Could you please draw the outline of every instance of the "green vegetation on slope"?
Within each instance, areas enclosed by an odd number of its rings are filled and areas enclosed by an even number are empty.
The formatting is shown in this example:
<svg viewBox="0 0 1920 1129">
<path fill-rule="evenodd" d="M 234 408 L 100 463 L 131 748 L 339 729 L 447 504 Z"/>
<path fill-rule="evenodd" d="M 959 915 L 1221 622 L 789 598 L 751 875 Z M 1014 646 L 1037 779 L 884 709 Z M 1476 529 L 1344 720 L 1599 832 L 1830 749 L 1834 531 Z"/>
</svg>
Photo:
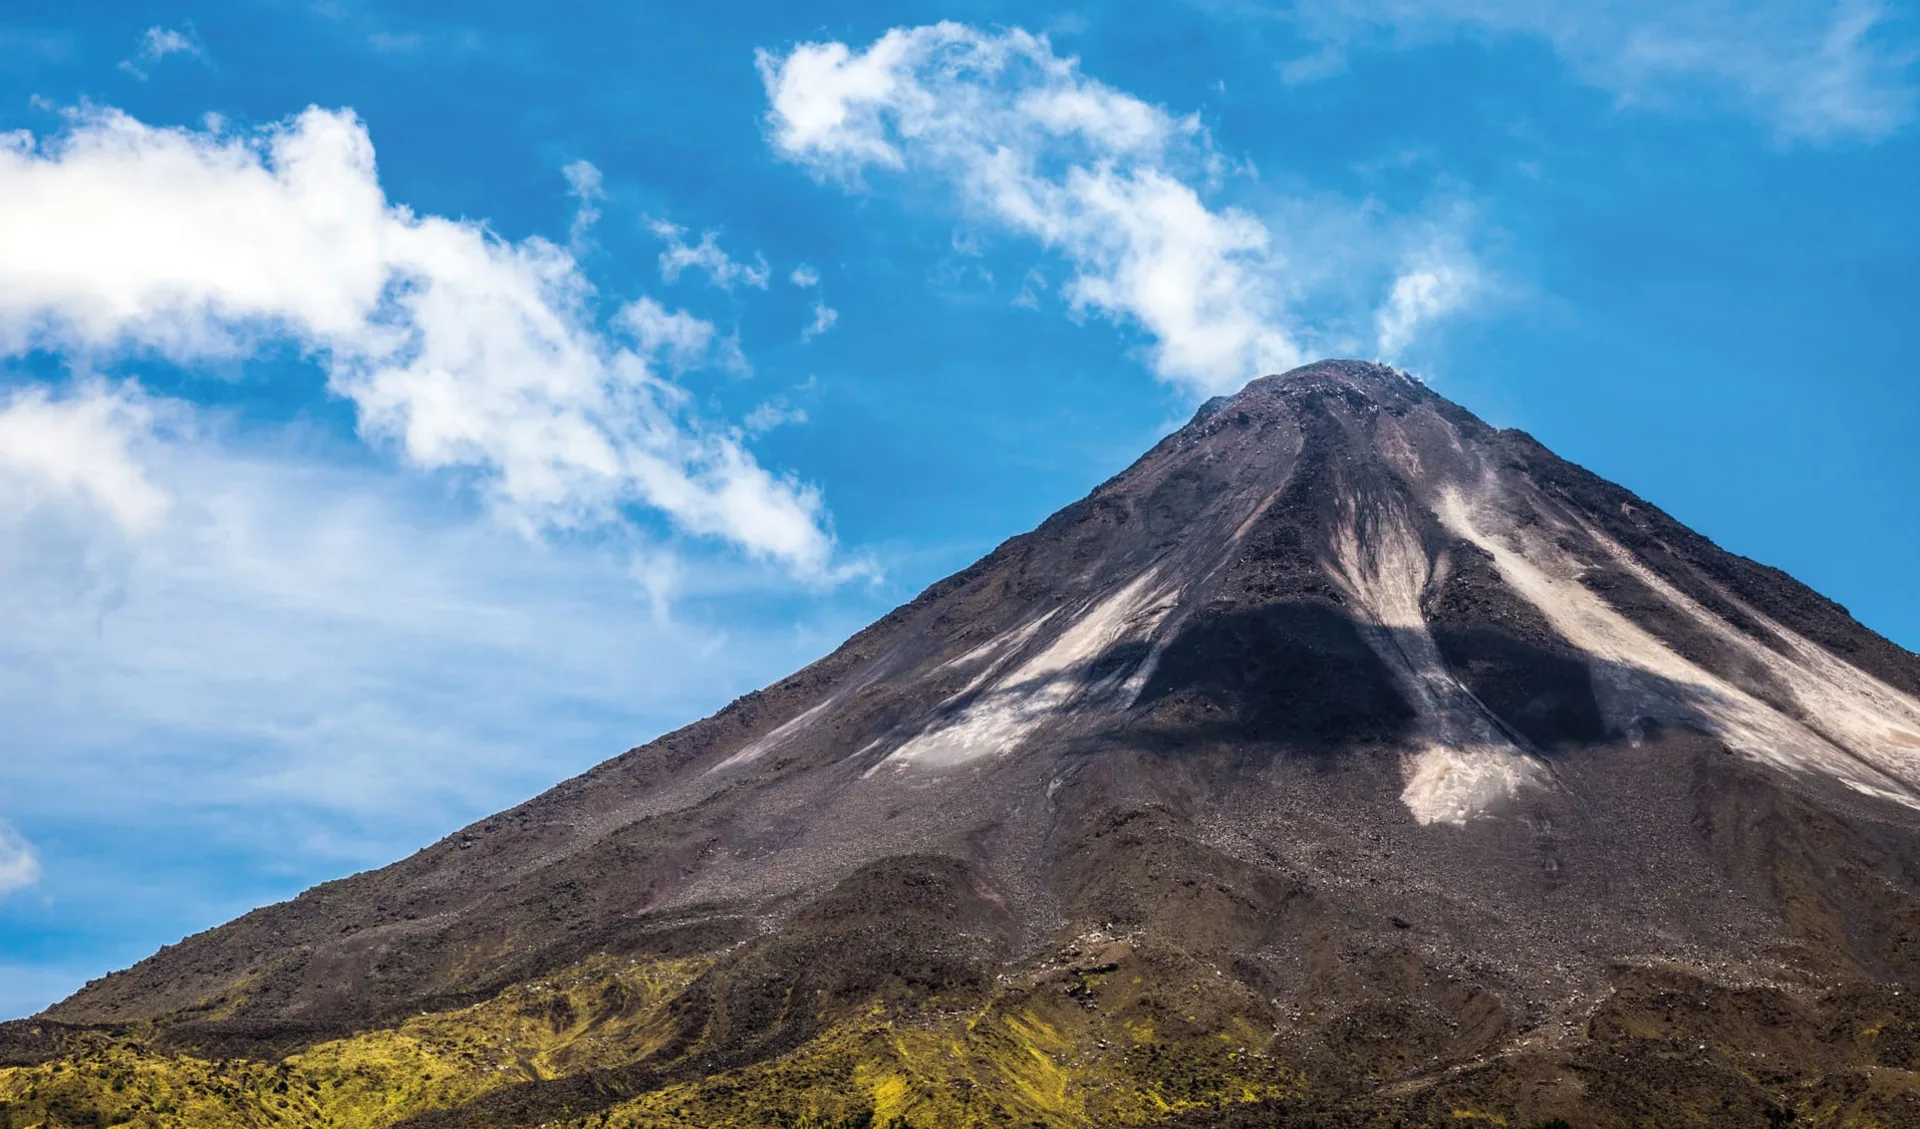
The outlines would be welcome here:
<svg viewBox="0 0 1920 1129">
<path fill-rule="evenodd" d="M 308 1048 L 281 1061 L 213 1060 L 167 1049 L 164 1031 L 151 1028 L 64 1031 L 65 1052 L 52 1062 L 0 1068 L 0 1129 L 70 1129 L 125 1125 L 148 1129 L 381 1129 L 441 1110 L 445 1126 L 543 1125 L 553 1129 L 1067 1129 L 1164 1124 L 1185 1129 L 1420 1129 L 1567 1124 L 1592 1129 L 1671 1124 L 1757 1129 L 1793 1124 L 1833 1129 L 1895 1129 L 1920 1123 L 1920 1005 L 1895 988 L 1854 987 L 1813 1000 L 1766 988 L 1716 988 L 1676 968 L 1634 971 L 1590 1023 L 1587 1041 L 1560 1051 L 1517 1047 L 1436 1072 L 1384 1080 L 1363 1097 L 1325 1104 L 1330 1092 L 1294 1066 L 1249 989 L 1203 964 L 1108 939 L 999 977 L 975 999 L 930 994 L 843 1009 L 782 1052 L 731 1062 L 701 1003 L 719 965 L 706 959 L 640 962 L 597 956 L 562 974 L 514 987 L 481 1005 L 431 1014 Z M 486 1103 L 518 1092 L 537 1099 L 506 1115 Z"/>
<path fill-rule="evenodd" d="M 1149 1124 L 1179 1111 L 1274 1098 L 1298 1092 L 1302 1080 L 1265 1056 L 1266 1034 L 1233 1012 L 1245 993 L 1224 983 L 1163 1000 L 1148 991 L 1147 977 L 1108 962 L 1079 968 L 1053 968 L 1002 984 L 985 1005 L 954 1011 L 935 998 L 889 1011 L 876 1005 L 839 1021 L 784 1056 L 662 1087 L 575 1120 L 577 1125 L 703 1129 L 725 1126 L 1070 1126 Z M 708 1047 L 673 1047 L 673 1003 L 709 965 L 703 960 L 622 963 L 600 956 L 562 975 L 510 989 L 483 1005 L 411 1018 L 402 1024 L 311 1047 L 276 1064 L 212 1060 L 166 1051 L 153 1029 L 83 1034 L 55 1062 L 0 1069 L 0 1128 L 123 1125 L 149 1129 L 376 1129 L 431 1110 L 449 1109 L 512 1085 L 604 1070 L 656 1058 L 697 1061 Z"/>
<path fill-rule="evenodd" d="M 1175 1113 L 1299 1094 L 1304 1079 L 1270 1059 L 1263 1050 L 1270 1037 L 1236 1016 L 1213 1013 L 1192 1023 L 1166 1014 L 1145 1018 L 1164 1009 L 1134 984 L 1120 985 L 1096 1005 L 1092 987 L 1072 986 L 1073 996 L 1051 980 L 1004 991 L 976 1013 L 890 1017 L 879 1012 L 840 1025 L 790 1056 L 714 1077 L 658 1089 L 577 1124 L 616 1129 L 712 1129 L 735 1126 L 904 1124 L 917 1127 L 1146 1125 Z"/>
<path fill-rule="evenodd" d="M 243 1060 L 214 1061 L 160 1050 L 152 1030 L 83 1035 L 63 1059 L 37 1066 L 0 1069 L 0 1128 L 127 1125 L 145 1129 L 287 1126 L 374 1129 L 420 1111 L 457 1105 L 505 1085 L 613 1065 L 647 1055 L 662 1037 L 657 1017 L 661 1007 L 703 971 L 709 962 L 694 960 L 620 964 L 600 956 L 556 977 L 513 987 L 483 1005 L 411 1018 L 399 1026 L 318 1045 L 273 1065 Z"/>
</svg>

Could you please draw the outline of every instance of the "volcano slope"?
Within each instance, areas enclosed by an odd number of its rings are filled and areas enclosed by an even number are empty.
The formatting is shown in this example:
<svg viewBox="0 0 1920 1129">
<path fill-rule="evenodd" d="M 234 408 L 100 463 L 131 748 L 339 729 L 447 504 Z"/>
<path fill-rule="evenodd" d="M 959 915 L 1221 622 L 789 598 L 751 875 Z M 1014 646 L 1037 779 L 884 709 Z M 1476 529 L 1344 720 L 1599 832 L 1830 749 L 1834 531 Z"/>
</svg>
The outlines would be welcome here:
<svg viewBox="0 0 1920 1129">
<path fill-rule="evenodd" d="M 1120 475 L 790 678 L 386 868 L 325 885 L 169 948 L 0 1034 L 0 1125 L 602 1126 L 1345 1125 L 1920 1126 L 1920 661 L 1780 572 L 1723 552 L 1646 502 L 1379 365 L 1325 361 L 1218 399 Z"/>
</svg>

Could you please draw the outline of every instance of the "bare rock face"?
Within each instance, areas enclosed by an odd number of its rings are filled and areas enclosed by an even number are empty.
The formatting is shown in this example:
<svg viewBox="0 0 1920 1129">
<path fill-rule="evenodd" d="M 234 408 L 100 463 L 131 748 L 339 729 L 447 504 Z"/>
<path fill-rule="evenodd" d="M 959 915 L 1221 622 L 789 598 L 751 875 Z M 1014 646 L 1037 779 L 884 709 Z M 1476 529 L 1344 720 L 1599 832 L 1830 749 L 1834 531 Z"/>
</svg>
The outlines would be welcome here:
<svg viewBox="0 0 1920 1129">
<path fill-rule="evenodd" d="M 1920 1124 L 1897 1047 L 1920 976 L 1920 661 L 1782 573 L 1726 553 L 1647 503 L 1379 365 L 1335 360 L 1259 380 L 1201 413 L 1095 492 L 884 618 L 815 666 L 384 869 L 332 883 L 199 936 L 86 988 L 44 1017 L 70 1026 L 155 1021 L 171 1045 L 259 1056 L 479 1000 L 600 953 L 715 959 L 678 1020 L 708 1065 L 634 1068 L 577 1090 L 567 1109 L 607 1107 L 661 1083 L 788 1056 L 856 1010 L 927 999 L 984 1000 L 1079 937 L 1122 948 L 1141 982 L 1211 983 L 1301 1081 L 1292 1101 L 1180 1114 L 1191 1124 L 1276 1124 L 1309 1105 L 1324 1122 L 1473 1106 L 1589 1124 L 1651 1124 L 1680 1109 L 1702 1124 L 1757 1124 L 1823 1086 L 1895 1109 L 1880 1124 Z M 550 1106 L 498 1095 L 445 1124 L 533 1124 Z"/>
</svg>

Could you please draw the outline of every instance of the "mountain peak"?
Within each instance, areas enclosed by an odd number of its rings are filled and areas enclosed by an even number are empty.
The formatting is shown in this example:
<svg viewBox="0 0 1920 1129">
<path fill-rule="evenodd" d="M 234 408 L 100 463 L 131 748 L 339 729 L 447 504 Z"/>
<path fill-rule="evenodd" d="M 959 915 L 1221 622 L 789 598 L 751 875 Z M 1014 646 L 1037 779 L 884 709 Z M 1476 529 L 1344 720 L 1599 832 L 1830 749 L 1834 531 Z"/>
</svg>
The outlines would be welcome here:
<svg viewBox="0 0 1920 1129">
<path fill-rule="evenodd" d="M 1324 358 L 1281 373 L 1262 376 L 1252 383 L 1299 384 L 1332 381 L 1343 381 L 1355 387 L 1366 387 L 1419 385 L 1417 381 L 1406 371 L 1384 362 L 1350 358 Z"/>
<path fill-rule="evenodd" d="M 1289 399 L 1303 395 L 1334 393 L 1381 407 L 1401 409 L 1428 393 L 1425 386 L 1404 371 L 1382 363 L 1349 359 L 1324 359 L 1277 374 L 1257 377 L 1235 394 L 1214 396 L 1202 404 L 1189 424 L 1201 424 L 1227 411 L 1265 414 L 1286 410 Z"/>
<path fill-rule="evenodd" d="M 620 1070 L 514 1089 L 494 1078 L 446 1124 L 520 1124 L 607 1108 L 668 1084 L 740 1094 L 743 1076 L 821 1078 L 828 1046 L 904 1046 L 921 1033 L 948 1051 L 898 1067 L 930 1124 L 972 1124 L 952 1102 L 963 1089 L 1013 1122 L 1125 1123 L 1116 1106 L 1063 1118 L 993 1072 L 1032 1055 L 968 1040 L 1052 1031 L 1044 1061 L 1098 1063 L 1088 1093 L 1197 1093 L 1196 1107 L 1304 1087 L 1341 1109 L 1484 1084 L 1509 1110 L 1545 1076 L 1622 1095 L 1621 1124 L 1678 1109 L 1630 1033 L 1708 1013 L 1725 985 L 1852 985 L 1832 1017 L 1801 996 L 1769 1013 L 1810 1017 L 1783 1046 L 1883 1017 L 1920 984 L 1920 950 L 1906 943 L 1920 917 L 1920 662 L 1782 574 L 1725 553 L 1641 499 L 1471 415 L 1390 365 L 1332 359 L 1251 381 L 1090 494 L 884 618 L 808 669 L 386 869 L 331 884 L 170 949 L 57 1005 L 48 1018 L 82 1025 L 156 1019 L 181 1046 L 261 1049 L 373 1031 L 417 1012 L 495 998 L 618 958 L 675 987 Z M 957 1046 L 986 1064 L 966 1084 L 916 1073 Z M 1739 1049 L 1714 1084 L 1750 1095 L 1753 1075 Z M 632 1017 L 617 1008 L 578 1020 L 588 1032 Z M 1246 1072 L 1254 1062 L 1285 1065 L 1288 1082 Z"/>
<path fill-rule="evenodd" d="M 1351 359 L 1324 359 L 1285 372 L 1256 378 L 1243 390 L 1261 394 L 1296 394 L 1304 392 L 1340 389 L 1385 402 L 1398 401 L 1425 391 L 1425 387 L 1405 371 L 1384 363 Z"/>
</svg>

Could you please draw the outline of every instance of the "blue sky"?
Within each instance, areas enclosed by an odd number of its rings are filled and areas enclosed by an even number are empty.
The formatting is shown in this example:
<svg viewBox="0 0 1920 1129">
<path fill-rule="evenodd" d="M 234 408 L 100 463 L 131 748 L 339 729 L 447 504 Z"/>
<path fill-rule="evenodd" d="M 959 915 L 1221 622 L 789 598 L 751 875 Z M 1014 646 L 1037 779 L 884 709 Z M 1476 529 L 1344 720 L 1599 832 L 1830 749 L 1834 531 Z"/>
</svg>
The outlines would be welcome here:
<svg viewBox="0 0 1920 1129">
<path fill-rule="evenodd" d="M 28 1014 L 110 967 L 319 880 L 382 863 L 781 675 L 1116 471 L 1213 393 L 1323 354 L 1391 358 L 1498 425 L 1520 427 L 1739 552 L 1794 572 L 1906 647 L 1918 647 L 1920 219 L 1920 13 L 1866 0 L 1714 0 L 1536 5 L 1507 0 L 1326 0 L 1121 4 L 469 5 L 234 0 L 196 5 L 11 3 L 0 17 L 0 736 L 0 1016 Z"/>
</svg>

